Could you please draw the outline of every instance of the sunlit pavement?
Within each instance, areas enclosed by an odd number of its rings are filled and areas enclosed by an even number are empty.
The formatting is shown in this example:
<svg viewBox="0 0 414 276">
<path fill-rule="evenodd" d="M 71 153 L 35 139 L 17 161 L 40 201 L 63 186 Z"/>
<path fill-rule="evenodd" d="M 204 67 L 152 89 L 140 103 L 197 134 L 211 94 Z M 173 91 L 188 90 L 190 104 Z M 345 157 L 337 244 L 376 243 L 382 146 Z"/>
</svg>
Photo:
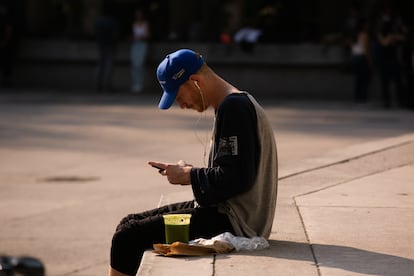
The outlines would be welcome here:
<svg viewBox="0 0 414 276">
<path fill-rule="evenodd" d="M 182 159 L 196 166 L 205 165 L 214 113 L 212 109 L 202 114 L 180 109 L 176 106 L 167 111 L 157 110 L 158 93 L 151 93 L 135 96 L 124 94 L 118 95 L 40 93 L 14 93 L 9 91 L 0 95 L 0 254 L 34 256 L 44 261 L 48 275 L 106 275 L 111 237 L 117 222 L 126 214 L 156 207 L 161 197 L 165 203 L 184 196 L 191 196 L 189 188 L 172 186 L 146 163 L 150 160 L 174 162 Z M 265 109 L 274 128 L 279 154 L 280 185 L 277 212 L 271 242 L 271 250 L 253 253 L 256 262 L 262 261 L 268 276 L 281 269 L 291 275 L 408 275 L 414 270 L 414 211 L 414 146 L 414 112 L 400 109 L 383 110 L 375 106 L 356 106 L 350 103 L 280 101 L 259 98 Z M 215 275 L 251 275 L 248 268 L 250 255 L 237 253 L 215 259 Z"/>
</svg>

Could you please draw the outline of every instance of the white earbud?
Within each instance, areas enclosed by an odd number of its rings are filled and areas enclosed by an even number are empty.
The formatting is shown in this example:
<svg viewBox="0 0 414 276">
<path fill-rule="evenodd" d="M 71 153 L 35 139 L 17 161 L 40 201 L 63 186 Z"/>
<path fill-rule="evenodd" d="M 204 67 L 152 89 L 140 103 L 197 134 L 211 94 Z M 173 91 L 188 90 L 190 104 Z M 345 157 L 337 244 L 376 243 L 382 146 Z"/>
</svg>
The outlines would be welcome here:
<svg viewBox="0 0 414 276">
<path fill-rule="evenodd" d="M 197 81 L 194 81 L 194 84 L 199 90 L 200 88 Z"/>
</svg>

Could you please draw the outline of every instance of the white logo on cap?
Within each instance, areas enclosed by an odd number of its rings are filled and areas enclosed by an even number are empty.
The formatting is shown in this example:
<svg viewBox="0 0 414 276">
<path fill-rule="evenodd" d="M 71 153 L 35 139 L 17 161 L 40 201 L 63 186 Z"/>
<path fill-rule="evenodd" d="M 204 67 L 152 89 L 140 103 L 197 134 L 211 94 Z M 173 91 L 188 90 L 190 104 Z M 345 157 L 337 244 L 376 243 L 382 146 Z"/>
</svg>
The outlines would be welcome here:
<svg viewBox="0 0 414 276">
<path fill-rule="evenodd" d="M 185 69 L 184 68 L 182 69 L 177 73 L 174 75 L 173 75 L 172 79 L 176 80 L 181 77 L 183 77 L 181 76 L 185 73 Z"/>
</svg>

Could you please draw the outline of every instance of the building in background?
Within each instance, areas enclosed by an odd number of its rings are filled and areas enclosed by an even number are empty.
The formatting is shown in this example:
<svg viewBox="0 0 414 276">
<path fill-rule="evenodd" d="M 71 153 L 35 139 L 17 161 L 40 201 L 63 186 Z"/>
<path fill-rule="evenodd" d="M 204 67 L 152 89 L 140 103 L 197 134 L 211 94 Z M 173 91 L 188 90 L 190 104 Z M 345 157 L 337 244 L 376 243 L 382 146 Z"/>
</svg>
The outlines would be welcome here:
<svg viewBox="0 0 414 276">
<path fill-rule="evenodd" d="M 352 99 L 351 75 L 345 64 L 349 54 L 345 45 L 347 32 L 352 32 L 353 19 L 349 16 L 351 7 L 357 7 L 359 15 L 369 20 L 372 39 L 375 40 L 377 24 L 385 4 L 390 4 L 403 20 L 408 28 L 407 37 L 409 42 L 404 49 L 404 74 L 408 88 L 412 87 L 413 71 L 412 65 L 413 19 L 414 1 L 398 0 L 236 0 L 31 0 L 0 0 L 7 5 L 13 20 L 16 54 L 16 68 L 13 80 L 16 86 L 76 89 L 92 89 L 90 78 L 94 72 L 97 56 L 94 24 L 103 5 L 109 2 L 113 8 L 112 12 L 118 24 L 119 49 L 115 61 L 117 72 L 114 77 L 114 82 L 120 90 L 127 90 L 130 62 L 128 55 L 130 42 L 131 26 L 135 9 L 144 9 L 151 29 L 150 48 L 146 66 L 148 76 L 152 76 L 156 65 L 162 57 L 173 49 L 184 47 L 196 47 L 221 74 L 243 89 L 253 89 L 259 94 L 290 98 Z M 232 42 L 233 35 L 247 24 L 262 31 L 257 44 L 259 50 L 252 55 L 243 54 Z M 157 82 L 150 78 L 144 86 L 146 91 L 158 91 Z M 276 82 L 277 92 L 269 87 L 275 87 Z"/>
<path fill-rule="evenodd" d="M 152 41 L 169 41 L 167 40 L 213 42 L 218 41 L 222 32 L 234 32 L 248 20 L 264 30 L 263 42 L 286 43 L 316 42 L 322 39 L 342 32 L 345 18 L 352 3 L 357 3 L 364 15 L 373 19 L 386 1 L 382 0 L 338 1 L 322 0 L 309 1 L 305 0 L 209 0 L 200 1 L 186 0 L 112 0 L 117 18 L 120 23 L 121 33 L 124 39 L 128 38 L 129 30 L 134 10 L 138 6 L 145 10 L 152 26 Z M 9 3 L 24 37 L 40 39 L 91 39 L 94 30 L 93 25 L 103 2 L 110 0 L 0 0 Z M 414 8 L 413 1 L 396 0 L 390 2 L 404 15 L 412 17 L 410 13 Z"/>
</svg>

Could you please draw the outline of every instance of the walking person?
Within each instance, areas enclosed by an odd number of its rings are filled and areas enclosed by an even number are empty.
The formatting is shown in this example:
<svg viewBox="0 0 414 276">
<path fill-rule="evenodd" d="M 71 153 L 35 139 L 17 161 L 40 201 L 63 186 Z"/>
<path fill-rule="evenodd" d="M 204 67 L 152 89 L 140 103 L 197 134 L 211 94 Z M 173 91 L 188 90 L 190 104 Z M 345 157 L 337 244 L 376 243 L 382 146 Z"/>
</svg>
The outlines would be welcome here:
<svg viewBox="0 0 414 276">
<path fill-rule="evenodd" d="M 0 86 L 11 86 L 11 78 L 12 74 L 13 64 L 15 53 L 16 44 L 14 40 L 15 33 L 15 29 L 13 25 L 12 18 L 8 6 L 4 3 L 0 2 L 0 75 Z"/>
<path fill-rule="evenodd" d="M 194 199 L 189 201 L 176 203 L 141 213 L 128 215 L 119 224 L 113 237 L 111 251 L 110 275 L 135 275 L 139 267 L 144 251 L 151 248 L 154 243 L 165 243 L 163 214 L 176 213 L 184 213 L 191 214 L 190 231 L 190 239 L 201 238 L 210 238 L 224 232 L 229 232 L 238 236 L 251 237 L 258 236 L 269 238 L 275 214 L 278 180 L 278 169 L 276 145 L 272 128 L 263 109 L 249 93 L 241 91 L 218 75 L 209 67 L 200 54 L 188 49 L 182 49 L 168 55 L 159 65 L 157 71 L 157 78 L 164 92 L 159 103 L 159 109 L 169 109 L 175 100 L 181 108 L 192 109 L 198 112 L 204 112 L 210 107 L 214 108 L 215 118 L 208 167 L 195 167 L 181 160 L 175 164 L 151 161 L 148 164 L 160 168 L 160 174 L 171 184 L 191 187 Z"/>
<path fill-rule="evenodd" d="M 96 74 L 97 88 L 98 91 L 112 91 L 112 79 L 114 68 L 114 61 L 116 53 L 118 36 L 118 27 L 114 17 L 111 14 L 111 9 L 108 5 L 104 6 L 102 15 L 98 16 L 95 25 L 96 37 L 98 49 L 98 61 Z"/>
<path fill-rule="evenodd" d="M 401 30 L 400 18 L 395 15 L 391 7 L 385 7 L 381 16 L 379 24 L 379 29 L 377 35 L 380 50 L 379 51 L 379 70 L 383 103 L 385 108 L 390 108 L 392 104 L 391 84 L 395 84 L 395 88 L 398 104 L 401 108 L 405 103 L 402 79 L 402 65 L 399 56 L 399 51 L 400 43 L 405 40 L 405 37 Z"/>
<path fill-rule="evenodd" d="M 369 86 L 371 78 L 372 66 L 371 50 L 370 42 L 370 38 L 368 30 L 368 22 L 364 19 L 360 19 L 356 27 L 356 32 L 352 39 L 351 48 L 351 56 L 354 78 L 354 101 L 357 103 L 367 103 L 368 99 Z"/>
<path fill-rule="evenodd" d="M 135 13 L 135 17 L 134 21 L 132 25 L 132 35 L 131 58 L 131 62 L 132 86 L 131 91 L 134 93 L 141 93 L 143 88 L 144 79 L 145 71 L 145 60 L 147 55 L 148 47 L 148 41 L 150 34 L 149 24 L 144 15 L 143 11 L 139 9 Z"/>
</svg>

